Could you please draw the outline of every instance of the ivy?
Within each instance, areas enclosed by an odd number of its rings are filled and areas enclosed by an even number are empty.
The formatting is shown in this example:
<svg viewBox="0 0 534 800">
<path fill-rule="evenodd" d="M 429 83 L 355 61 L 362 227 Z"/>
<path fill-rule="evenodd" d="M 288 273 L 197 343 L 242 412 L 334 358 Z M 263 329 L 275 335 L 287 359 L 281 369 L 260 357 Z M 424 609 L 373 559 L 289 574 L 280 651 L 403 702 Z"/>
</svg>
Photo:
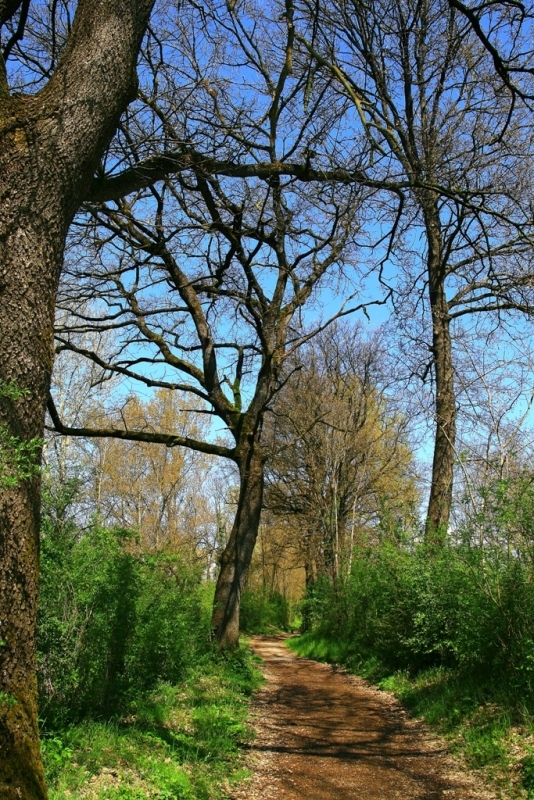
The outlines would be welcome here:
<svg viewBox="0 0 534 800">
<path fill-rule="evenodd" d="M 39 453 L 44 441 L 39 437 L 35 437 L 25 442 L 18 437 L 11 434 L 7 426 L 3 423 L 0 427 L 0 489 L 16 487 L 20 482 L 27 480 L 39 473 L 40 469 L 38 462 Z M 0 381 L 0 398 L 13 402 L 22 398 L 29 394 L 28 390 L 21 389 L 12 382 Z"/>
</svg>

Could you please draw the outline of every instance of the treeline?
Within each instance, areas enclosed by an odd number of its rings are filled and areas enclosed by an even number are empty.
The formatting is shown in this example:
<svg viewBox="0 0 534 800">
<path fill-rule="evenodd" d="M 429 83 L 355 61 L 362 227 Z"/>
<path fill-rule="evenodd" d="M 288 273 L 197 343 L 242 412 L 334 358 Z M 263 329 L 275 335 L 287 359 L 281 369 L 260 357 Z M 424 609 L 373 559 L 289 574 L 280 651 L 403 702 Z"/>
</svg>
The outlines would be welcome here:
<svg viewBox="0 0 534 800">
<path fill-rule="evenodd" d="M 407 670 L 411 675 L 430 667 L 449 667 L 479 678 L 490 687 L 506 686 L 519 703 L 531 704 L 534 697 L 533 643 L 534 629 L 534 570 L 532 564 L 508 555 L 497 547 L 483 550 L 464 544 L 455 546 L 450 544 L 438 551 L 422 543 L 413 543 L 409 546 L 387 541 L 359 550 L 350 573 L 335 589 L 324 577 L 308 593 L 303 607 L 309 630 L 317 635 L 331 639 L 339 645 L 342 658 L 356 668 L 364 666 L 375 677 L 397 670 Z"/>
</svg>

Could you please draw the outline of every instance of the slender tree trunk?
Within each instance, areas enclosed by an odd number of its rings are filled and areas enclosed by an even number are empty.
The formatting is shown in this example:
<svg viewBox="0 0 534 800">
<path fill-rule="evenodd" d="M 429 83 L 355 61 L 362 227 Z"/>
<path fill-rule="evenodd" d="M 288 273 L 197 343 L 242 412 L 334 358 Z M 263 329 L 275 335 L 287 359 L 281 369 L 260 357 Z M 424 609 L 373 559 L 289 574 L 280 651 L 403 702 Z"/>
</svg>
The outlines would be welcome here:
<svg viewBox="0 0 534 800">
<path fill-rule="evenodd" d="M 53 330 L 54 308 L 66 234 L 73 216 L 84 198 L 101 155 L 113 133 L 121 113 L 135 93 L 135 67 L 138 50 L 153 0 L 79 0 L 75 20 L 62 61 L 46 87 L 33 97 L 11 96 L 4 72 L 0 69 L 0 380 L 13 383 L 26 394 L 19 400 L 0 399 L 0 424 L 21 441 L 43 436 L 45 409 L 53 362 Z M 4 800 L 44 800 L 46 793 L 38 741 L 35 660 L 35 628 L 38 585 L 40 482 L 38 477 L 0 491 L 0 797 Z"/>
<path fill-rule="evenodd" d="M 449 311 L 445 293 L 445 276 L 442 269 L 440 254 L 439 221 L 434 219 L 428 226 L 429 242 L 428 266 L 430 299 L 433 331 L 433 354 L 436 388 L 436 431 L 434 449 L 431 486 L 426 525 L 426 538 L 429 543 L 439 544 L 444 542 L 451 513 L 455 451 L 456 425 L 456 406 Z"/>
<path fill-rule="evenodd" d="M 264 478 L 264 462 L 257 445 L 253 441 L 238 462 L 240 477 L 240 489 L 236 515 L 230 536 L 222 555 L 220 571 L 216 586 L 212 624 L 214 634 L 221 649 L 231 649 L 238 646 L 240 602 L 259 529 L 263 498 Z"/>
</svg>

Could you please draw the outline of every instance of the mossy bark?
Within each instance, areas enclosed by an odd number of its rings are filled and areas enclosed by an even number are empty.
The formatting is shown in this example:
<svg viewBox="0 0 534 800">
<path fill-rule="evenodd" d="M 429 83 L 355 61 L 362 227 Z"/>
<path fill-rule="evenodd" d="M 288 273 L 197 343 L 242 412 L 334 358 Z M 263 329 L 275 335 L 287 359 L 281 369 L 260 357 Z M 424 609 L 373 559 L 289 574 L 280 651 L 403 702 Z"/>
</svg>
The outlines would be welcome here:
<svg viewBox="0 0 534 800">
<path fill-rule="evenodd" d="M 11 96 L 4 73 L 1 77 L 0 108 L 0 329 L 1 333 L 0 380 L 13 383 L 25 394 L 18 399 L 0 398 L 0 424 L 23 443 L 43 435 L 45 410 L 53 362 L 53 325 L 55 300 L 67 230 L 73 216 L 88 191 L 94 171 L 126 105 L 135 93 L 135 67 L 137 54 L 153 0 L 80 0 L 72 32 L 60 65 L 46 87 L 33 97 Z M 36 477 L 0 491 L 0 702 L 0 797 L 4 800 L 40 800 L 47 796 L 39 752 L 35 666 L 35 627 L 38 589 L 40 480 Z"/>
</svg>

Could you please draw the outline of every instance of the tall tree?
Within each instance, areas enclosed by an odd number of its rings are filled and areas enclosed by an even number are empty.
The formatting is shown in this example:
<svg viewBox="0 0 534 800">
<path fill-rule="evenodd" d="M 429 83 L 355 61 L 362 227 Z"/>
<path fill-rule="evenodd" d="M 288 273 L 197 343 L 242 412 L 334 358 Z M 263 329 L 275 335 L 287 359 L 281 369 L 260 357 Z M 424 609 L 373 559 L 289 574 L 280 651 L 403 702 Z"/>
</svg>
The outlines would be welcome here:
<svg viewBox="0 0 534 800">
<path fill-rule="evenodd" d="M 0 25 L 15 24 L 15 40 L 10 36 L 0 62 L 0 329 L 2 333 L 0 380 L 13 383 L 24 393 L 16 399 L 4 394 L 0 399 L 0 422 L 24 443 L 43 435 L 44 415 L 52 368 L 54 308 L 66 234 L 73 216 L 89 190 L 93 174 L 126 106 L 136 94 L 136 58 L 154 0 L 80 0 L 61 59 L 35 94 L 12 92 L 9 80 L 9 57 L 23 33 L 29 2 L 0 1 Z M 38 582 L 38 560 L 40 480 L 37 476 L 0 490 L 0 758 L 0 795 L 7 800 L 38 800 L 47 797 L 38 743 L 35 667 L 35 625 Z"/>
<path fill-rule="evenodd" d="M 119 340 L 115 357 L 104 362 L 96 350 L 84 353 L 103 367 L 146 384 L 190 393 L 192 409 L 206 403 L 206 411 L 222 422 L 228 435 L 223 442 L 184 436 L 105 428 L 98 431 L 78 428 L 79 435 L 112 436 L 181 445 L 234 460 L 241 480 L 235 521 L 222 556 L 212 623 L 221 647 L 237 644 L 240 597 L 257 534 L 262 503 L 265 455 L 262 445 L 263 416 L 279 385 L 284 360 L 312 333 L 304 331 L 301 320 L 306 305 L 321 293 L 342 285 L 348 269 L 355 275 L 359 214 L 365 192 L 344 169 L 331 186 L 328 171 L 310 167 L 314 142 L 327 144 L 337 110 L 335 96 L 324 106 L 331 80 L 318 80 L 314 95 L 305 102 L 306 73 L 299 68 L 292 21 L 259 3 L 233 5 L 214 2 L 191 8 L 186 30 L 203 32 L 201 38 L 184 36 L 185 19 L 171 20 L 163 38 L 177 68 L 174 75 L 161 55 L 159 41 L 148 41 L 142 110 L 126 119 L 113 145 L 114 162 L 96 184 L 67 263 L 62 303 L 74 313 L 68 325 L 57 331 L 58 348 L 77 348 L 71 337 L 78 333 L 115 328 Z M 79 312 L 80 301 L 89 294 L 99 298 L 98 314 Z M 73 434 L 72 427 L 63 425 L 50 406 L 57 429 Z M 129 165 L 115 176 L 116 162 Z"/>
<path fill-rule="evenodd" d="M 392 256 L 403 250 L 410 270 L 397 306 L 409 305 L 413 315 L 413 296 L 429 303 L 431 369 L 435 382 L 435 441 L 427 522 L 428 538 L 441 541 L 446 531 L 451 512 L 457 419 L 451 322 L 472 313 L 518 308 L 532 311 L 530 260 L 532 229 L 528 170 L 523 169 L 531 140 L 524 127 L 529 122 L 520 116 L 509 122 L 514 105 L 488 68 L 488 55 L 465 20 L 449 3 L 438 0 L 381 0 L 371 6 L 359 0 L 346 0 L 337 4 L 300 3 L 302 32 L 295 36 L 306 45 L 317 70 L 328 70 L 350 102 L 354 114 L 345 123 L 366 139 L 375 156 L 368 174 L 405 197 L 405 216 L 398 218 L 399 234 Z M 421 235 L 423 244 L 414 241 L 414 231 Z M 515 170 L 517 193 L 510 177 Z"/>
<path fill-rule="evenodd" d="M 222 182 L 205 174 L 200 165 L 176 180 L 167 179 L 162 189 L 150 190 L 157 200 L 149 220 L 145 193 L 114 208 L 105 207 L 94 214 L 98 237 L 90 257 L 68 268 L 63 301 L 74 309 L 77 295 L 88 287 L 105 302 L 98 317 L 74 312 L 71 321 L 57 331 L 58 350 L 73 349 L 105 368 L 147 385 L 185 392 L 191 397 L 190 409 L 201 413 L 204 403 L 208 413 L 222 421 L 232 440 L 221 442 L 174 432 L 131 429 L 126 418 L 120 427 L 70 427 L 62 423 L 51 400 L 50 412 L 57 431 L 70 435 L 119 438 L 187 447 L 233 460 L 239 470 L 240 488 L 235 521 L 222 557 L 214 604 L 213 627 L 221 647 L 234 647 L 238 639 L 240 598 L 258 531 L 263 498 L 265 453 L 261 442 L 264 414 L 280 384 L 284 362 L 311 334 L 302 330 L 297 315 L 333 272 L 338 273 L 343 254 L 352 243 L 354 213 L 359 203 L 359 192 L 349 188 L 309 197 L 291 181 Z M 95 350 L 80 350 L 69 338 L 70 331 L 105 330 L 115 325 L 120 332 L 114 357 L 105 362 Z M 112 261 L 103 243 L 112 231 L 114 252 L 120 248 L 120 257 Z"/>
</svg>

